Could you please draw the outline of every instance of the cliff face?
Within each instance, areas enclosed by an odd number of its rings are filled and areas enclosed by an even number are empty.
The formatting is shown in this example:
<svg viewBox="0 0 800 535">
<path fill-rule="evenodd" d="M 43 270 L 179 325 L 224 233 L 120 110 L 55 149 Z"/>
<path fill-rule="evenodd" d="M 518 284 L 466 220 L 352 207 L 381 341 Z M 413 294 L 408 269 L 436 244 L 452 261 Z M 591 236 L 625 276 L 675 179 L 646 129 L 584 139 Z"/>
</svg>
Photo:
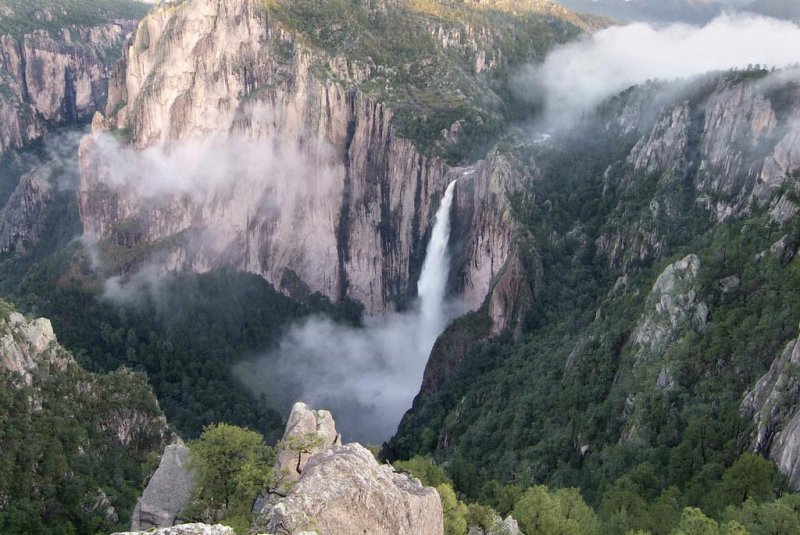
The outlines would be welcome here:
<svg viewBox="0 0 800 535">
<path fill-rule="evenodd" d="M 775 360 L 769 370 L 746 396 L 742 403 L 742 412 L 752 419 L 756 426 L 752 438 L 751 448 L 753 452 L 767 456 L 775 462 L 783 473 L 788 476 L 791 488 L 796 489 L 800 488 L 800 409 L 799 403 L 800 385 L 797 374 L 797 368 L 800 363 L 800 341 L 792 340 L 786 346 L 783 352 Z"/>
<path fill-rule="evenodd" d="M 510 212 L 518 223 L 511 259 L 499 273 L 487 310 L 513 296 L 535 303 L 513 337 L 480 343 L 494 331 L 479 315 L 458 319 L 439 338 L 427 366 L 421 391 L 386 451 L 403 458 L 432 453 L 445 460 L 462 459 L 499 479 L 559 480 L 561 463 L 578 471 L 591 470 L 585 461 L 598 451 L 667 443 L 693 448 L 680 433 L 668 437 L 662 407 L 674 414 L 699 410 L 715 416 L 698 420 L 711 427 L 722 400 L 737 400 L 764 375 L 742 407 L 758 426 L 751 449 L 771 457 L 797 486 L 796 390 L 787 354 L 770 366 L 796 325 L 797 310 L 794 305 L 797 235 L 800 97 L 797 68 L 772 73 L 760 70 L 711 74 L 688 83 L 650 83 L 630 89 L 604 103 L 577 128 L 513 148 L 518 168 L 531 167 L 529 182 L 511 197 Z M 503 274 L 513 272 L 518 257 L 532 283 L 504 291 Z M 526 260 L 520 242 L 530 232 L 535 261 Z M 784 315 L 767 329 L 751 328 L 763 318 L 777 316 L 776 308 Z M 737 401 L 724 409 L 735 419 L 740 417 Z M 613 416 L 588 424 L 604 410 Z M 744 434 L 728 438 L 743 444 L 750 438 Z M 671 462 L 682 463 L 677 445 Z M 563 422 L 582 422 L 564 431 Z M 570 324 L 566 339 L 560 325 Z M 682 425 L 694 418 L 680 416 Z"/>
<path fill-rule="evenodd" d="M 104 108 L 107 98 L 109 77 L 127 38 L 145 9 L 139 4 L 120 2 L 109 8 L 67 1 L 47 5 L 19 3 L 12 6 L 4 5 L 0 14 L 0 163 L 4 168 L 0 176 L 0 242 L 0 253 L 13 252 L 20 255 L 30 250 L 40 236 L 49 205 L 65 201 L 56 198 L 64 163 L 74 161 L 75 142 L 63 135 L 54 140 L 42 141 L 55 130 L 65 130 L 87 122 L 96 111 Z"/>
<path fill-rule="evenodd" d="M 135 20 L 113 19 L 114 14 L 109 14 L 108 21 L 90 25 L 71 24 L 63 27 L 55 19 L 64 14 L 55 6 L 30 15 L 37 23 L 28 31 L 13 34 L 0 32 L 0 156 L 10 149 L 19 148 L 41 137 L 52 125 L 84 121 L 105 104 L 109 75 L 124 40 L 135 24 Z M 16 22 L 15 15 L 12 9 L 11 20 Z M 26 10 L 25 6 L 14 9 Z"/>
<path fill-rule="evenodd" d="M 624 270 L 654 261 L 675 238 L 674 224 L 700 212 L 716 224 L 748 214 L 753 207 L 768 207 L 773 221 L 782 225 L 798 212 L 795 174 L 800 167 L 800 135 L 797 127 L 800 116 L 800 94 L 791 80 L 797 76 L 796 70 L 771 74 L 758 71 L 727 76 L 713 75 L 685 86 L 652 84 L 630 90 L 606 106 L 612 117 L 605 125 L 607 135 L 633 143 L 624 161 L 619 162 L 616 172 L 609 168 L 604 179 L 606 188 L 624 192 L 634 192 L 648 181 L 653 192 L 648 208 L 631 218 L 631 212 L 624 205 L 613 214 L 607 230 L 596 241 L 596 252 L 607 257 L 610 267 Z"/>
<path fill-rule="evenodd" d="M 437 157 L 422 155 L 412 142 L 395 134 L 393 110 L 358 88 L 374 74 L 375 64 L 348 61 L 344 55 L 326 55 L 308 45 L 266 11 L 260 0 L 190 1 L 157 9 L 140 23 L 118 74 L 112 81 L 106 119 L 98 116 L 93 133 L 81 145 L 80 211 L 85 234 L 113 246 L 157 248 L 159 255 L 148 257 L 164 269 L 204 271 L 227 265 L 259 274 L 288 293 L 293 280 L 336 301 L 349 298 L 362 303 L 370 315 L 391 311 L 398 300 L 415 293 L 410 285 L 423 260 L 425 239 L 438 201 L 447 184 L 458 177 L 457 199 L 466 241 L 458 279 L 472 308 L 479 306 L 511 251 L 514 226 L 505 206 L 506 192 L 521 180 L 500 157 L 490 157 L 468 168 L 451 168 Z M 192 165 L 190 160 L 199 159 L 203 168 L 187 174 L 188 187 L 143 187 L 135 170 L 123 169 L 156 154 L 178 166 Z M 199 186 L 208 167 L 221 166 L 224 177 L 207 186 Z M 108 131 L 129 135 L 129 145 L 117 146 Z"/>
</svg>

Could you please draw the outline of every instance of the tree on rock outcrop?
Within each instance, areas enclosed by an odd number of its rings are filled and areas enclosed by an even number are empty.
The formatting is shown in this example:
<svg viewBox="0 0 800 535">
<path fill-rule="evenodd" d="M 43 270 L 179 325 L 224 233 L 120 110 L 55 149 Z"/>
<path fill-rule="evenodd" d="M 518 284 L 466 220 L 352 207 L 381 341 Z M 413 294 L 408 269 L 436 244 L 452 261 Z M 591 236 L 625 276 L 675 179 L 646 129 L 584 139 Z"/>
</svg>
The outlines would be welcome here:
<svg viewBox="0 0 800 535">
<path fill-rule="evenodd" d="M 207 522 L 217 522 L 223 519 L 236 523 L 248 524 L 253 502 L 257 494 L 272 483 L 275 454 L 274 449 L 268 446 L 261 435 L 254 431 L 227 424 L 213 424 L 205 428 L 200 438 L 189 443 L 190 453 L 190 463 L 195 474 L 195 490 L 185 516 Z"/>
<path fill-rule="evenodd" d="M 561 489 L 552 494 L 545 486 L 535 486 L 528 489 L 515 505 L 512 513 L 519 523 L 521 530 L 525 533 L 534 533 L 544 535 L 595 535 L 599 533 L 599 521 L 593 510 L 585 503 L 578 490 L 573 488 Z"/>
</svg>

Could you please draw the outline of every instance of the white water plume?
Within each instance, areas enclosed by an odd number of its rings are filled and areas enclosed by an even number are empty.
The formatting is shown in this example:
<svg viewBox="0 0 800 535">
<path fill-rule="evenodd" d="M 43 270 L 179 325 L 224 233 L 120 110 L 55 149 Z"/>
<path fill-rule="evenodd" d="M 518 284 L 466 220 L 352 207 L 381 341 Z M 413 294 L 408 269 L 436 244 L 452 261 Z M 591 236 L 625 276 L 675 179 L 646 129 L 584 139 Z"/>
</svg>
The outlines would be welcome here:
<svg viewBox="0 0 800 535">
<path fill-rule="evenodd" d="M 412 310 L 383 318 L 367 320 L 364 329 L 338 324 L 326 317 L 316 316 L 294 326 L 284 336 L 277 350 L 254 361 L 239 365 L 236 369 L 237 375 L 257 393 L 265 393 L 272 402 L 286 411 L 296 400 L 302 400 L 315 407 L 331 410 L 346 441 L 355 440 L 368 443 L 380 443 L 391 436 L 419 390 L 424 370 L 431 350 L 437 338 L 455 315 L 457 307 L 447 301 L 446 293 L 450 264 L 448 245 L 450 234 L 450 218 L 455 186 L 455 180 L 447 188 L 437 211 L 418 286 L 419 302 Z"/>
<path fill-rule="evenodd" d="M 456 181 L 454 180 L 448 186 L 435 216 L 435 221 L 430 240 L 428 244 L 422 270 L 418 284 L 418 293 L 420 300 L 420 329 L 419 334 L 420 350 L 429 353 L 435 340 L 445 327 L 448 319 L 445 314 L 444 307 L 444 301 L 448 279 L 450 259 L 448 248 L 450 233 L 450 214 Z"/>
</svg>

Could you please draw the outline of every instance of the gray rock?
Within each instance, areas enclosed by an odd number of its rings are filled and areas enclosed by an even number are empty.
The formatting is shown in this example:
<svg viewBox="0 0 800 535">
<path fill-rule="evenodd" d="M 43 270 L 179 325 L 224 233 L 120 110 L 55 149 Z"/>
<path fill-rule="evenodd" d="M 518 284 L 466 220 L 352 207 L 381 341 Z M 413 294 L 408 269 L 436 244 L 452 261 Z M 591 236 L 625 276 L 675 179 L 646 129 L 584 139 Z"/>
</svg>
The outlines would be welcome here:
<svg viewBox="0 0 800 535">
<path fill-rule="evenodd" d="M 342 446 L 335 446 L 310 457 L 301 475 L 287 496 L 261 514 L 256 526 L 276 535 L 291 535 L 303 530 L 314 530 L 320 535 L 362 535 L 366 533 L 373 535 L 443 535 L 443 516 L 440 498 L 435 489 L 424 486 L 417 480 L 396 472 L 390 465 L 380 465 L 367 449 L 358 444 L 349 444 Z"/>
<path fill-rule="evenodd" d="M 720 289 L 724 295 L 725 294 L 729 293 L 736 289 L 741 285 L 741 281 L 739 277 L 735 275 L 731 275 L 720 280 L 719 283 Z"/>
<path fill-rule="evenodd" d="M 795 339 L 788 343 L 782 353 L 772 364 L 768 372 L 760 378 L 752 390 L 745 395 L 740 408 L 744 415 L 752 419 L 756 426 L 751 439 L 751 451 L 768 456 L 789 479 L 792 490 L 800 490 L 800 406 L 798 402 L 800 395 L 800 378 L 796 372 L 800 363 L 800 339 Z"/>
<path fill-rule="evenodd" d="M 192 523 L 162 528 L 155 530 L 142 531 L 120 532 L 111 535 L 236 535 L 232 528 L 218 524 L 216 525 L 210 525 L 199 523 Z"/>
<path fill-rule="evenodd" d="M 131 531 L 143 530 L 173 526 L 178 519 L 179 514 L 189 501 L 194 487 L 193 475 L 188 466 L 189 456 L 189 448 L 181 442 L 166 447 L 158 467 L 149 482 L 137 504 L 131 519 Z"/>
<path fill-rule="evenodd" d="M 341 445 L 341 437 L 336 430 L 335 423 L 330 412 L 323 410 L 312 410 L 305 403 L 297 402 L 293 407 L 288 419 L 286 429 L 281 441 L 282 447 L 277 456 L 275 470 L 280 476 L 283 482 L 288 483 L 298 480 L 311 456 L 337 445 Z"/>
<path fill-rule="evenodd" d="M 700 269 L 700 259 L 692 254 L 666 267 L 657 279 L 647 299 L 645 311 L 641 317 L 632 336 L 632 343 L 638 348 L 636 354 L 636 364 L 654 360 L 660 357 L 671 343 L 677 339 L 689 328 L 702 329 L 708 317 L 708 306 L 697 299 L 696 279 Z"/>
</svg>

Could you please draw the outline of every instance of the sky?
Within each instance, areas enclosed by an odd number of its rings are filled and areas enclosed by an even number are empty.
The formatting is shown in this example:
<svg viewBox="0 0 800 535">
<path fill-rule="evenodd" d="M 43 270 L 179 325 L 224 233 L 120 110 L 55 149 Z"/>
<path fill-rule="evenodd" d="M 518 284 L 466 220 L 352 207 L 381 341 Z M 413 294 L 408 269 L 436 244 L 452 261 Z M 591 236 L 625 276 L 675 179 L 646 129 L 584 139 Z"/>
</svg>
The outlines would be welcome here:
<svg viewBox="0 0 800 535">
<path fill-rule="evenodd" d="M 628 22 L 648 22 L 660 25 L 677 22 L 704 24 L 723 12 L 747 7 L 754 0 L 555 0 L 575 11 L 601 15 Z M 760 3 L 787 7 L 791 3 L 799 0 L 756 0 Z"/>
<path fill-rule="evenodd" d="M 712 71 L 718 71 L 758 64 L 777 68 L 800 63 L 800 27 L 790 22 L 749 14 L 723 14 L 702 26 L 679 24 L 657 27 L 642 22 L 621 26 L 613 26 L 552 50 L 542 64 L 531 64 L 521 70 L 511 83 L 521 98 L 544 105 L 545 129 L 549 130 L 570 124 L 602 101 L 632 86 L 651 80 L 671 81 L 691 78 Z"/>
</svg>

